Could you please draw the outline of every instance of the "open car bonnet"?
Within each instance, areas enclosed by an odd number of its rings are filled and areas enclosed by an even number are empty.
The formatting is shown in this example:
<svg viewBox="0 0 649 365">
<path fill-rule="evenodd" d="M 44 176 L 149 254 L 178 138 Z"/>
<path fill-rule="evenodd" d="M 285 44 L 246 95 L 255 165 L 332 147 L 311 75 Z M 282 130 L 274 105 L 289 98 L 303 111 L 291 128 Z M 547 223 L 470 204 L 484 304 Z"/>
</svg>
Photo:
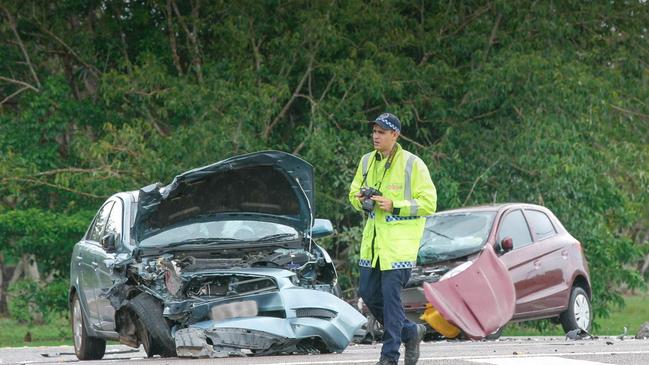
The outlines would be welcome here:
<svg viewBox="0 0 649 365">
<path fill-rule="evenodd" d="M 250 219 L 284 224 L 292 227 L 307 237 L 315 210 L 313 167 L 307 162 L 293 155 L 278 151 L 264 151 L 233 157 L 213 164 L 188 171 L 179 175 L 168 185 L 153 184 L 140 189 L 139 194 L 137 214 L 132 229 L 132 236 L 138 243 L 144 239 L 170 228 L 193 222 L 232 219 Z"/>
<path fill-rule="evenodd" d="M 452 270 L 435 283 L 424 283 L 424 293 L 427 300 L 442 316 L 445 320 L 460 328 L 470 339 L 482 339 L 495 332 L 509 321 L 514 313 L 516 296 L 514 285 L 505 266 L 496 255 L 491 245 L 486 245 L 482 252 L 473 262 L 468 261 Z"/>
</svg>

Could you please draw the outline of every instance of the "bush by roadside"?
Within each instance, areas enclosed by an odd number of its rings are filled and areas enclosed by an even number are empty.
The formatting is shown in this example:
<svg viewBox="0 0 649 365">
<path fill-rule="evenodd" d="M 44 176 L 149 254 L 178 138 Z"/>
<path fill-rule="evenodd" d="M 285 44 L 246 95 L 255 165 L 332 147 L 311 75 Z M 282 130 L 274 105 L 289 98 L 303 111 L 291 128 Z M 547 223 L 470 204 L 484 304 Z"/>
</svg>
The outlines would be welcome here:
<svg viewBox="0 0 649 365">
<path fill-rule="evenodd" d="M 68 284 L 67 280 L 60 279 L 56 279 L 49 283 L 39 283 L 32 280 L 21 280 L 11 285 L 8 290 L 9 302 L 9 315 L 19 323 L 28 324 L 42 324 L 48 322 L 54 317 L 58 317 L 67 311 L 67 294 Z"/>
</svg>

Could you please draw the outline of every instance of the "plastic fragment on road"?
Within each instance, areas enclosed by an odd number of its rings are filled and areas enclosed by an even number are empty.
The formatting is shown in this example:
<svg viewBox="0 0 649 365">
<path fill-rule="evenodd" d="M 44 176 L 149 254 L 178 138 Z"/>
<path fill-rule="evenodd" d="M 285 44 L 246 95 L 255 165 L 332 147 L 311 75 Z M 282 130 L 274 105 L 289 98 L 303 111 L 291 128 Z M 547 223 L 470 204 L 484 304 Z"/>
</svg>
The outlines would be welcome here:
<svg viewBox="0 0 649 365">
<path fill-rule="evenodd" d="M 461 332 L 461 330 L 447 321 L 431 304 L 427 302 L 425 312 L 419 317 L 431 326 L 432 328 L 445 337 L 451 339 L 456 338 Z"/>
</svg>

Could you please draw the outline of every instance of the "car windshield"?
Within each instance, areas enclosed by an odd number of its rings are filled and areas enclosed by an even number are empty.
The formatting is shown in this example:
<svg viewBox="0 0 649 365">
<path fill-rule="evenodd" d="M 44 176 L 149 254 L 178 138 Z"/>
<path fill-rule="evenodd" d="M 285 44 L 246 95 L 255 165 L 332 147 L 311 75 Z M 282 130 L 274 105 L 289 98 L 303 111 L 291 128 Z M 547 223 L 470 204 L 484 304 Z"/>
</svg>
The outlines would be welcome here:
<svg viewBox="0 0 649 365">
<path fill-rule="evenodd" d="M 490 232 L 493 220 L 496 212 L 483 212 L 442 213 L 431 216 L 427 219 L 419 250 L 418 259 L 418 264 L 431 264 L 465 256 L 479 251 L 486 241 Z"/>
<path fill-rule="evenodd" d="M 161 232 L 145 239 L 140 242 L 140 247 L 150 247 L 163 246 L 171 244 L 177 245 L 185 242 L 188 244 L 195 244 L 203 242 L 216 242 L 257 241 L 264 242 L 290 240 L 299 238 L 299 234 L 294 228 L 281 224 L 261 221 L 243 220 L 229 220 L 225 221 L 219 221 L 197 222 L 175 227 Z"/>
</svg>

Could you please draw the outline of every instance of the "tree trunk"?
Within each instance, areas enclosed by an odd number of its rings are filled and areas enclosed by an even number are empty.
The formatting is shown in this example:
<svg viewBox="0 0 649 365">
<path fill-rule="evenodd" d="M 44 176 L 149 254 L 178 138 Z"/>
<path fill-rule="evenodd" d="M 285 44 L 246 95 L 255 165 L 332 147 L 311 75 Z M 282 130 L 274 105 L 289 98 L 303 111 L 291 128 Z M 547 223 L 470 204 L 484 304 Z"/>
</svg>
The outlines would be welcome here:
<svg viewBox="0 0 649 365">
<path fill-rule="evenodd" d="M 200 51 L 200 47 L 198 41 L 197 32 L 198 32 L 196 23 L 199 16 L 199 12 L 200 2 L 190 2 L 191 6 L 191 16 L 192 24 L 191 22 L 192 29 L 190 30 L 187 23 L 181 14 L 175 0 L 171 0 L 171 5 L 181 26 L 185 33 L 188 41 L 188 48 L 192 56 L 192 61 L 199 83 L 203 84 L 202 64 Z"/>
<path fill-rule="evenodd" d="M 28 254 L 23 254 L 20 259 L 16 267 L 9 284 L 13 284 L 23 278 L 32 280 L 41 285 L 41 278 L 36 259 L 34 255 Z M 29 310 L 32 315 L 34 323 L 43 323 L 44 318 L 41 310 L 35 306 L 35 303 L 30 303 Z"/>
<path fill-rule="evenodd" d="M 649 271 L 649 254 L 647 255 L 646 255 L 641 265 L 640 270 L 640 274 L 644 276 L 647 271 L 648 269 Z"/>
<path fill-rule="evenodd" d="M 1 251 L 0 254 L 0 316 L 3 316 L 7 314 L 6 298 L 4 288 L 4 255 Z"/>
<path fill-rule="evenodd" d="M 23 254 L 21 257 L 11 278 L 9 284 L 13 284 L 22 278 L 29 279 L 39 282 L 41 279 L 36 260 L 34 255 L 27 254 Z"/>
<path fill-rule="evenodd" d="M 172 51 L 172 55 L 173 61 L 179 75 L 182 76 L 183 74 L 183 70 L 181 64 L 180 58 L 178 54 L 176 38 L 175 34 L 175 30 L 172 19 L 173 15 L 171 3 L 171 0 L 167 0 L 166 5 L 166 12 L 167 24 L 170 42 L 170 46 Z"/>
<path fill-rule="evenodd" d="M 23 261 L 21 258 L 17 263 L 15 267 L 10 280 L 9 281 L 8 286 L 9 286 L 17 282 L 21 277 L 23 273 Z"/>
</svg>

